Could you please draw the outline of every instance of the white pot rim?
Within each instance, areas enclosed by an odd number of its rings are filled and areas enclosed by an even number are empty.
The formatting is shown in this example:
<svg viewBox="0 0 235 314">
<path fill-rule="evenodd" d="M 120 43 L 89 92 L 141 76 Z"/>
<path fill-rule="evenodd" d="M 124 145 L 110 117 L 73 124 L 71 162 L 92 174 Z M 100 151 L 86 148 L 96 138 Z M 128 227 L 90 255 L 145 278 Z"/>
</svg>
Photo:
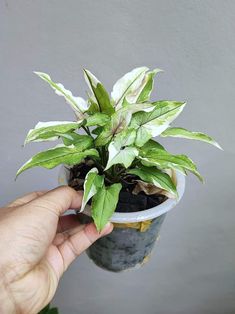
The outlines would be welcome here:
<svg viewBox="0 0 235 314">
<path fill-rule="evenodd" d="M 144 221 L 153 219 L 165 214 L 175 207 L 182 197 L 184 193 L 185 187 L 185 176 L 177 170 L 176 173 L 176 179 L 177 183 L 178 199 L 171 199 L 169 198 L 161 204 L 156 206 L 152 208 L 141 211 L 128 213 L 115 212 L 110 219 L 111 222 L 118 223 L 131 223 Z M 60 185 L 67 185 L 69 176 L 69 170 L 63 166 L 60 167 L 58 179 Z M 82 212 L 90 216 L 91 216 L 90 210 L 90 206 L 86 206 L 85 210 Z"/>
</svg>

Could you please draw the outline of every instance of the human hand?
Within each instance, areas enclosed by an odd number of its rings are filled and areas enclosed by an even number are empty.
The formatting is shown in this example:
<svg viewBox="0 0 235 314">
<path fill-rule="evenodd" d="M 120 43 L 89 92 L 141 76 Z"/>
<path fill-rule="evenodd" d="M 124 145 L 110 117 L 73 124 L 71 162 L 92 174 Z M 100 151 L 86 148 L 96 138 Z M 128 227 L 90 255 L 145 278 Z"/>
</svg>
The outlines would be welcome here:
<svg viewBox="0 0 235 314">
<path fill-rule="evenodd" d="M 99 235 L 94 224 L 80 225 L 75 214 L 64 216 L 60 216 L 69 208 L 75 209 L 80 208 L 82 199 L 82 192 L 77 192 L 71 188 L 63 186 L 48 192 L 35 192 L 18 199 L 4 208 L 0 209 L 0 250 L 1 254 L 0 261 L 0 314 L 13 314 L 17 313 L 28 314 L 36 314 L 46 305 L 50 302 L 57 288 L 59 280 L 62 275 L 68 267 L 75 259 L 79 255 L 100 237 L 112 232 L 112 224 L 108 223 Z"/>
</svg>

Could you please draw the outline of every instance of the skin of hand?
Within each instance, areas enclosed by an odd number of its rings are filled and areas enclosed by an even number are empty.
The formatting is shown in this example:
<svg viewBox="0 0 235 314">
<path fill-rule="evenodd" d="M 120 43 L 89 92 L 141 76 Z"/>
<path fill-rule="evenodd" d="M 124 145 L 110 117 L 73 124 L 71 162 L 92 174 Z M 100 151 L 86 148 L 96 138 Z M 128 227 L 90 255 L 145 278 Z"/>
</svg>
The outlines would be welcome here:
<svg viewBox="0 0 235 314">
<path fill-rule="evenodd" d="M 18 199 L 0 210 L 0 314 L 36 314 L 45 306 L 49 303 L 54 295 L 58 285 L 59 280 L 70 264 L 97 239 L 111 232 L 113 227 L 111 223 L 107 224 L 100 234 L 98 233 L 93 223 L 85 225 L 80 224 L 75 214 L 61 216 L 67 209 L 76 209 L 80 208 L 82 199 L 82 192 L 78 192 L 69 187 L 63 186 L 50 191 L 34 192 Z"/>
</svg>

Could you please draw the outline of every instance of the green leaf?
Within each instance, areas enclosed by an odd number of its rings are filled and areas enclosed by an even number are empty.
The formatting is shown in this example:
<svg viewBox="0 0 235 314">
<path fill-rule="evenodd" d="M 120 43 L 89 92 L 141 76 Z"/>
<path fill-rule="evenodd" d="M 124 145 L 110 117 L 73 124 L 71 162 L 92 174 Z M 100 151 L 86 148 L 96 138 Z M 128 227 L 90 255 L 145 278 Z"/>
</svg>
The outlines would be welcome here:
<svg viewBox="0 0 235 314">
<path fill-rule="evenodd" d="M 116 111 L 117 112 L 122 112 L 126 114 L 134 114 L 134 113 L 143 111 L 146 112 L 150 112 L 154 110 L 156 106 L 152 103 L 151 102 L 139 103 L 134 103 L 132 104 L 127 101 L 126 98 L 124 98 L 123 103 L 123 107 Z"/>
<path fill-rule="evenodd" d="M 49 304 L 41 310 L 38 314 L 48 314 L 48 312 L 50 308 L 50 304 Z"/>
<path fill-rule="evenodd" d="M 100 135 L 100 134 L 103 130 L 104 128 L 100 126 L 96 128 L 91 131 L 91 133 L 96 135 Z"/>
<path fill-rule="evenodd" d="M 162 72 L 162 70 L 158 69 L 153 69 L 155 70 L 146 73 L 143 82 L 142 80 L 142 84 L 139 90 L 138 99 L 137 97 L 137 102 L 144 102 L 149 101 L 151 93 L 153 89 L 154 83 L 154 78 L 157 73 Z"/>
<path fill-rule="evenodd" d="M 109 157 L 105 170 L 109 169 L 112 165 L 117 164 L 122 164 L 127 168 L 129 167 L 138 154 L 138 149 L 134 147 L 128 147 L 122 148 L 126 146 L 133 144 L 135 140 L 136 134 L 135 130 L 131 129 L 129 129 L 117 135 L 114 139 L 109 145 L 108 149 L 109 153 Z"/>
<path fill-rule="evenodd" d="M 92 168 L 87 174 L 85 178 L 84 187 L 84 191 L 82 203 L 80 212 L 82 212 L 84 210 L 85 206 L 89 200 L 90 199 L 97 193 L 98 189 L 102 187 L 104 182 L 104 176 L 100 176 L 99 177 L 97 168 Z"/>
<path fill-rule="evenodd" d="M 194 132 L 187 130 L 183 128 L 176 127 L 172 127 L 165 130 L 161 135 L 163 137 L 175 137 L 189 139 L 197 140 L 205 142 L 213 145 L 220 149 L 222 149 L 220 145 L 211 137 L 203 133 L 199 132 Z"/>
<path fill-rule="evenodd" d="M 53 121 L 51 122 L 39 122 L 34 128 L 29 131 L 25 140 L 25 144 L 29 143 L 30 142 L 49 141 L 56 140 L 59 138 L 60 134 L 66 133 L 72 130 L 74 130 L 80 127 L 81 123 L 82 122 L 58 121 Z"/>
<path fill-rule="evenodd" d="M 102 146 L 106 144 L 110 141 L 111 141 L 114 136 L 124 130 L 128 125 L 130 121 L 131 117 L 132 116 L 129 117 L 125 112 L 121 111 L 116 111 L 111 117 L 111 118 L 110 122 L 107 123 L 103 130 L 98 136 L 95 141 L 95 145 L 98 146 Z"/>
<path fill-rule="evenodd" d="M 121 147 L 132 145 L 135 141 L 136 135 L 136 130 L 134 129 L 126 129 L 120 133 L 116 135 L 113 141 L 116 144 Z"/>
<path fill-rule="evenodd" d="M 185 103 L 173 101 L 159 101 L 152 103 L 155 105 L 155 109 L 150 112 L 138 112 L 133 115 L 130 125 L 130 127 L 137 129 L 136 145 L 140 147 L 144 145 L 150 138 L 157 136 L 167 129 L 170 123 L 180 114 L 184 107 Z"/>
<path fill-rule="evenodd" d="M 103 126 L 107 124 L 108 122 L 109 120 L 110 122 L 110 117 L 106 114 L 98 112 L 86 118 L 86 124 L 84 125 L 89 126 Z"/>
<path fill-rule="evenodd" d="M 82 98 L 80 97 L 74 97 L 70 91 L 66 89 L 65 88 L 61 83 L 57 83 L 53 82 L 49 75 L 45 73 L 41 72 L 33 72 L 36 74 L 42 79 L 48 83 L 55 91 L 56 94 L 65 98 L 66 102 L 70 105 L 74 112 L 76 116 L 79 120 L 84 118 L 84 114 L 83 114 L 88 108 L 87 102 Z"/>
<path fill-rule="evenodd" d="M 99 232 L 103 229 L 111 217 L 116 208 L 117 202 L 118 204 L 119 193 L 122 187 L 123 186 L 119 183 L 112 185 L 108 187 L 103 186 L 103 187 L 99 189 L 97 193 L 93 196 L 92 201 L 92 216 L 94 220 L 96 227 Z"/>
<path fill-rule="evenodd" d="M 95 146 L 100 147 L 98 146 L 103 146 L 109 142 L 109 140 L 110 142 L 113 136 L 112 131 L 113 130 L 109 127 L 111 126 L 109 124 L 105 126 L 101 131 L 101 129 L 95 130 L 99 133 L 96 134 L 98 135 L 96 139 L 95 140 Z"/>
<path fill-rule="evenodd" d="M 90 156 L 99 157 L 98 151 L 95 149 L 89 149 L 82 152 L 80 147 L 72 145 L 70 146 L 62 146 L 59 145 L 49 150 L 47 150 L 39 153 L 34 156 L 23 165 L 17 172 L 16 177 L 21 173 L 26 170 L 35 167 L 39 166 L 44 168 L 51 169 L 61 164 L 74 165 L 80 163 L 85 157 Z"/>
<path fill-rule="evenodd" d="M 141 154 L 148 155 L 148 151 L 152 150 L 151 151 L 153 152 L 155 150 L 162 150 L 166 151 L 164 147 L 158 142 L 157 143 L 154 139 L 150 139 L 149 141 L 144 144 L 141 148 Z M 183 168 L 179 166 L 175 166 L 177 170 L 178 170 L 185 175 L 187 174 L 184 168 Z M 145 164 L 144 160 L 142 163 Z M 148 162 L 147 165 L 149 165 Z"/>
<path fill-rule="evenodd" d="M 103 85 L 101 83 L 91 72 L 85 69 L 84 70 L 84 76 L 87 83 L 94 96 L 95 99 L 99 107 L 100 112 L 101 112 L 105 113 L 109 115 L 113 113 L 115 111 L 110 101 L 109 96 Z"/>
<path fill-rule="evenodd" d="M 68 146 L 73 145 L 78 146 L 81 151 L 91 147 L 93 146 L 93 139 L 92 137 L 88 135 L 84 135 L 78 134 L 74 132 L 69 132 L 60 135 L 63 141 L 64 145 Z"/>
<path fill-rule="evenodd" d="M 141 148 L 139 157 L 138 157 L 145 166 L 156 166 L 161 169 L 175 169 L 180 171 L 184 174 L 186 173 L 185 172 L 182 168 L 191 172 L 197 176 L 202 182 L 204 180 L 203 179 L 197 170 L 197 168 L 193 161 L 188 157 L 184 155 L 173 155 L 166 151 L 161 149 L 157 150 L 158 149 L 153 149 L 146 152 L 142 151 L 142 149 Z"/>
<path fill-rule="evenodd" d="M 114 136 L 119 133 L 126 129 L 130 123 L 131 119 L 133 113 L 141 111 L 149 112 L 153 110 L 154 110 L 155 106 L 150 103 L 139 104 L 135 104 L 131 105 L 124 99 L 125 103 L 125 105 L 114 113 L 115 114 L 112 114 L 110 122 L 108 122 L 105 126 L 103 130 L 96 139 L 95 142 L 96 146 L 102 146 L 106 144 L 110 141 L 111 141 Z"/>
<path fill-rule="evenodd" d="M 129 72 L 122 77 L 114 84 L 113 89 L 111 95 L 112 100 L 116 109 L 116 110 L 122 107 L 123 102 L 125 96 L 129 102 L 137 102 L 134 100 L 137 100 L 138 96 L 137 97 L 133 97 L 140 86 L 144 78 L 145 74 L 148 69 L 147 67 L 140 67 L 134 69 L 130 72 Z"/>
<path fill-rule="evenodd" d="M 57 308 L 51 308 L 47 314 L 59 314 L 59 312 Z"/>
<path fill-rule="evenodd" d="M 88 99 L 88 103 L 89 107 L 87 111 L 85 111 L 89 114 L 93 114 L 99 112 L 100 112 L 99 105 L 98 105 L 94 96 L 95 95 L 89 95 Z"/>
<path fill-rule="evenodd" d="M 134 147 L 125 147 L 124 149 L 120 149 L 112 142 L 111 142 L 108 149 L 109 151 L 109 157 L 106 168 L 104 169 L 106 170 L 108 169 L 115 164 L 123 164 L 125 168 L 128 168 L 136 157 L 138 156 L 138 149 Z"/>
<path fill-rule="evenodd" d="M 45 308 L 41 310 L 38 314 L 59 314 L 58 309 L 56 308 L 50 308 L 50 304 L 48 304 Z"/>
<path fill-rule="evenodd" d="M 142 147 L 141 150 L 142 151 L 144 152 L 147 153 L 147 151 L 154 149 L 160 149 L 165 150 L 163 146 L 159 143 L 153 139 L 148 140 Z"/>
<path fill-rule="evenodd" d="M 169 192 L 175 196 L 176 197 L 178 196 L 176 188 L 169 175 L 163 172 L 155 167 L 148 167 L 142 166 L 141 168 L 137 168 L 128 170 L 127 173 L 133 174 L 138 176 L 139 177 L 144 181 L 148 183 L 151 183 L 157 187 L 158 187 Z"/>
</svg>

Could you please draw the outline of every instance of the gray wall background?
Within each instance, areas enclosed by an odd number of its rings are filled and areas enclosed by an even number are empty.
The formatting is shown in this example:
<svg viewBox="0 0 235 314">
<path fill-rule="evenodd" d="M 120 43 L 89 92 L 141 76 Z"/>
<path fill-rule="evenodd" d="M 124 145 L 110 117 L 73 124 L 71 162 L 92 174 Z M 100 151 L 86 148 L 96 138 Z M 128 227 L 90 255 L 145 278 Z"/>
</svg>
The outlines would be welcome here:
<svg viewBox="0 0 235 314">
<path fill-rule="evenodd" d="M 224 152 L 202 143 L 171 139 L 161 141 L 173 153 L 187 153 L 198 163 L 199 169 L 206 179 L 206 184 L 202 185 L 192 176 L 188 177 L 185 195 L 180 204 L 169 214 L 162 227 L 160 240 L 149 263 L 138 271 L 114 274 L 103 271 L 94 266 L 84 254 L 75 262 L 62 279 L 54 301 L 60 308 L 61 314 L 103 314 L 134 313 L 160 314 L 235 313 L 235 240 L 234 171 L 233 163 L 235 158 L 234 136 L 235 92 L 235 42 L 234 38 L 235 24 L 235 1 L 149 0 L 144 2 L 139 0 L 61 1 L 0 0 L 0 73 L 1 111 L 0 128 L 1 132 L 0 201 L 2 205 L 24 193 L 35 190 L 54 188 L 57 184 L 57 170 L 36 169 L 26 172 L 14 183 L 14 175 L 19 166 L 33 154 L 51 145 L 45 144 L 32 144 L 22 149 L 21 145 L 28 130 L 39 121 L 72 119 L 73 115 L 61 97 L 57 96 L 31 72 L 37 70 L 48 72 L 55 80 L 63 83 L 77 95 L 85 96 L 85 86 L 82 75 L 82 66 L 92 70 L 110 90 L 117 78 L 134 67 L 142 65 L 161 68 L 166 71 L 158 77 L 152 98 L 186 100 L 188 104 L 181 116 L 177 120 L 176 125 L 206 132 L 215 137 L 224 148 Z"/>
</svg>

